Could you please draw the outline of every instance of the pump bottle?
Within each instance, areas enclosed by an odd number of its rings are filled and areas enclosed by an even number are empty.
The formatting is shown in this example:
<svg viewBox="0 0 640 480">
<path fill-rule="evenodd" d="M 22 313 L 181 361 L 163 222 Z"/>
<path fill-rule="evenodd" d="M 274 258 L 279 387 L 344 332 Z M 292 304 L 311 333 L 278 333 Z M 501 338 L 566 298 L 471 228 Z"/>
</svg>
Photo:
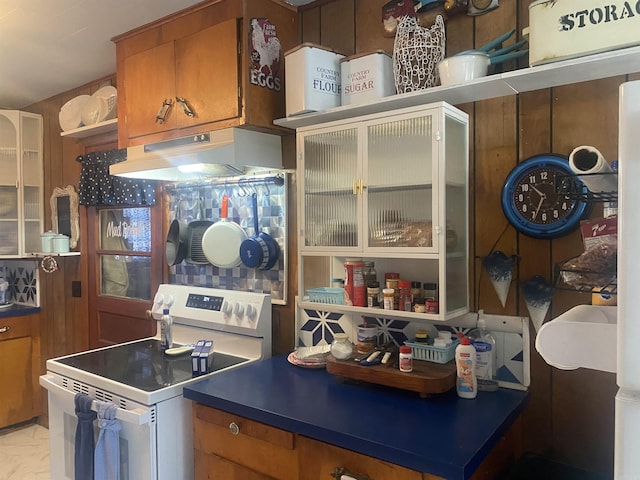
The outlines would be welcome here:
<svg viewBox="0 0 640 480">
<path fill-rule="evenodd" d="M 469 336 L 476 351 L 476 374 L 478 385 L 478 390 L 483 391 L 496 391 L 498 388 L 498 383 L 496 377 L 496 342 L 493 336 L 487 327 L 484 318 L 480 317 L 477 322 L 477 328 L 469 332 Z"/>
</svg>

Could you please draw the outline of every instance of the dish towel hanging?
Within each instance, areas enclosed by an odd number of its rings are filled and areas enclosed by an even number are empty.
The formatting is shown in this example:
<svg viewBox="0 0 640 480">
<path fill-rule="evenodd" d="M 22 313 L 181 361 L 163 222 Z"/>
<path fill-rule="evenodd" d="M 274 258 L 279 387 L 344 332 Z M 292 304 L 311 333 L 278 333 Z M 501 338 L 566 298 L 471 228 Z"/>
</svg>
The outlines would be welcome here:
<svg viewBox="0 0 640 480">
<path fill-rule="evenodd" d="M 83 480 L 92 479 L 94 475 L 94 437 L 93 422 L 97 417 L 96 412 L 91 410 L 92 400 L 89 396 L 83 393 L 77 393 L 74 398 L 75 410 L 77 418 L 77 425 L 75 437 L 75 454 L 74 458 L 75 476 L 75 480 Z"/>
<path fill-rule="evenodd" d="M 96 401 L 96 405 L 98 424 L 100 429 L 95 451 L 95 473 L 94 480 L 120 480 L 120 460 L 119 431 L 122 427 L 121 423 L 116 417 L 117 407 L 114 403 L 108 402 Z"/>
</svg>

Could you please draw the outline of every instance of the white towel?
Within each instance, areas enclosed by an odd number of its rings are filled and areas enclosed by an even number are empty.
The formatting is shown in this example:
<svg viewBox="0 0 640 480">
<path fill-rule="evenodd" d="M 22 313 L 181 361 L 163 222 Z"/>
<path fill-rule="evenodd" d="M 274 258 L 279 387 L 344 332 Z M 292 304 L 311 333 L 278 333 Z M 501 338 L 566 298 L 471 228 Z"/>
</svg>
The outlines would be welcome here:
<svg viewBox="0 0 640 480">
<path fill-rule="evenodd" d="M 120 480 L 120 464 L 119 431 L 122 427 L 120 421 L 116 418 L 117 406 L 110 402 L 95 401 L 95 407 L 97 411 L 98 425 L 100 430 L 98 439 L 96 444 L 94 458 L 94 480 Z"/>
</svg>

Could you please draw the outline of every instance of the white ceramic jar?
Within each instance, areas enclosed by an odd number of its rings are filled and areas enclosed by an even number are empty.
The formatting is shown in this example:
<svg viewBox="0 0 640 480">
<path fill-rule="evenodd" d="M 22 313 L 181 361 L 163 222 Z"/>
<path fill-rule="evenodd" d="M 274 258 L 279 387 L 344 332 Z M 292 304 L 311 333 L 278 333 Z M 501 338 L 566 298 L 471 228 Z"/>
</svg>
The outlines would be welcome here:
<svg viewBox="0 0 640 480">
<path fill-rule="evenodd" d="M 334 333 L 334 339 L 331 345 L 330 350 L 331 354 L 337 359 L 342 360 L 349 359 L 353 351 L 353 347 L 352 343 L 348 340 L 348 335 L 344 333 Z"/>
<path fill-rule="evenodd" d="M 58 235 L 52 231 L 48 231 L 40 234 L 41 240 L 41 251 L 44 253 L 48 253 L 53 252 L 53 239 Z"/>
<path fill-rule="evenodd" d="M 52 251 L 56 253 L 65 253 L 69 252 L 69 237 L 62 234 L 58 234 L 53 237 L 52 242 Z"/>
</svg>

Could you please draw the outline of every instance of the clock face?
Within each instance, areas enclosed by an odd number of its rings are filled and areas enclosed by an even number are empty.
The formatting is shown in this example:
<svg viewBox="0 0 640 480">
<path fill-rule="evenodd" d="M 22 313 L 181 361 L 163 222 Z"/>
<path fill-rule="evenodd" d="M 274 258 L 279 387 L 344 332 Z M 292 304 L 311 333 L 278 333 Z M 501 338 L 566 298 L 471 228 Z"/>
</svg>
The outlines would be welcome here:
<svg viewBox="0 0 640 480">
<path fill-rule="evenodd" d="M 505 181 L 501 197 L 503 210 L 508 220 L 522 233 L 537 238 L 554 238 L 567 234 L 579 225 L 580 220 L 589 213 L 589 204 L 584 201 L 588 192 L 583 184 L 575 176 L 569 166 L 566 158 L 558 155 L 542 155 L 529 158 L 514 168 Z M 559 184 L 569 181 L 573 182 L 570 189 L 559 192 Z"/>
</svg>

